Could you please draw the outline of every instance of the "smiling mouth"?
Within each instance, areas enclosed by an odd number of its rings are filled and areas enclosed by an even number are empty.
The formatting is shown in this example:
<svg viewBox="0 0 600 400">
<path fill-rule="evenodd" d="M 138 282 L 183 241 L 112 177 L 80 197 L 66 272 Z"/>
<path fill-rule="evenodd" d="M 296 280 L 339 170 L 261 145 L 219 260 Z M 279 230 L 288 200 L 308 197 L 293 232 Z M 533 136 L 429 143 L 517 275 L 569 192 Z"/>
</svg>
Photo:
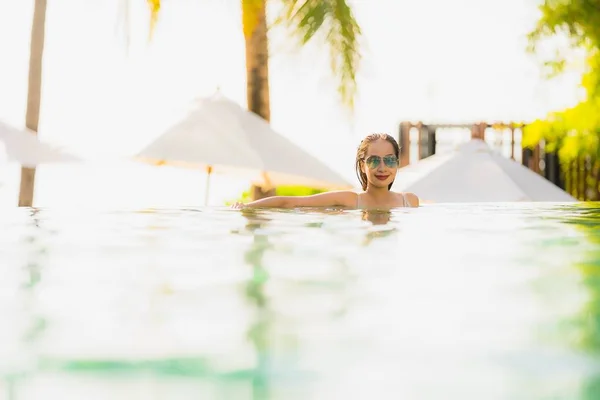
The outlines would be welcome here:
<svg viewBox="0 0 600 400">
<path fill-rule="evenodd" d="M 385 180 L 390 176 L 388 175 L 375 175 L 376 178 L 380 180 Z"/>
</svg>

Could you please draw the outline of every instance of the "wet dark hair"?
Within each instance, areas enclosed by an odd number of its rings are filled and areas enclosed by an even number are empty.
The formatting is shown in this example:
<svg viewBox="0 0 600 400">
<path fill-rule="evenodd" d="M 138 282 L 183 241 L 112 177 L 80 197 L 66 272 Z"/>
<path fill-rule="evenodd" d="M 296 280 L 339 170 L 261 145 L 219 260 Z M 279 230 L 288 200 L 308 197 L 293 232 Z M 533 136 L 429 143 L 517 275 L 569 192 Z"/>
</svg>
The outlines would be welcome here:
<svg viewBox="0 0 600 400">
<path fill-rule="evenodd" d="M 378 140 L 385 140 L 392 144 L 394 151 L 396 157 L 399 158 L 400 148 L 396 140 L 390 135 L 383 133 L 375 133 L 367 135 L 361 142 L 357 150 L 355 165 L 356 172 L 358 179 L 361 184 L 363 190 L 366 190 L 367 186 L 367 176 L 362 171 L 361 167 L 361 163 L 363 163 L 370 144 Z M 392 189 L 393 181 L 388 185 L 388 189 Z"/>
</svg>

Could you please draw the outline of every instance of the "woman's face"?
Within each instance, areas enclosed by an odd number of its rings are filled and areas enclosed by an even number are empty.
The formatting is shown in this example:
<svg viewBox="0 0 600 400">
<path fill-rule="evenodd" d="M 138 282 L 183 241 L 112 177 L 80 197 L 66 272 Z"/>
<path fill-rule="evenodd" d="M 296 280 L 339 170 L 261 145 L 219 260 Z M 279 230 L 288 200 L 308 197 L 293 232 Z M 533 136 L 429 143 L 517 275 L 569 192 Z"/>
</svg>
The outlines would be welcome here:
<svg viewBox="0 0 600 400">
<path fill-rule="evenodd" d="M 367 177 L 368 185 L 377 188 L 387 188 L 394 180 L 396 176 L 398 165 L 398 160 L 395 154 L 393 145 L 385 139 L 379 139 L 369 145 L 364 159 L 361 165 L 362 170 Z"/>
</svg>

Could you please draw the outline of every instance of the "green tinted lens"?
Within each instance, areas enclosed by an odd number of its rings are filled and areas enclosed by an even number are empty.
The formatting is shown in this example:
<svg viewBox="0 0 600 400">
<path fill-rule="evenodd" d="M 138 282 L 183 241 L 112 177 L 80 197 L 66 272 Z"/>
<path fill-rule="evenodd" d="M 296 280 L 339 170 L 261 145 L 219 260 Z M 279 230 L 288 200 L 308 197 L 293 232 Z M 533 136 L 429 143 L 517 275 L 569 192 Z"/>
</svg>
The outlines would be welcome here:
<svg viewBox="0 0 600 400">
<path fill-rule="evenodd" d="M 383 160 L 385 165 L 390 168 L 392 168 L 397 167 L 398 163 L 398 160 L 396 156 L 390 155 L 392 156 L 385 156 Z"/>
<path fill-rule="evenodd" d="M 376 156 L 372 156 L 368 158 L 367 158 L 366 162 L 367 166 L 371 169 L 374 169 L 378 167 L 379 165 L 381 160 L 380 157 Z"/>
</svg>

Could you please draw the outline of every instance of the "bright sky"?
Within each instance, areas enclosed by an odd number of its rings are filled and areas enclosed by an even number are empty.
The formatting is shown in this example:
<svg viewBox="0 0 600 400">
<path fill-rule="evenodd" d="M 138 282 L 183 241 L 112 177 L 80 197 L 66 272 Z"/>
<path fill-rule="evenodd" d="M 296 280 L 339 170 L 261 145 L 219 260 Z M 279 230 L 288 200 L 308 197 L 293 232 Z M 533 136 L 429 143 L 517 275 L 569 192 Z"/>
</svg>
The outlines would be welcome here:
<svg viewBox="0 0 600 400">
<path fill-rule="evenodd" d="M 396 135 L 400 120 L 449 121 L 498 120 L 528 120 L 575 103 L 579 74 L 573 73 L 551 82 L 543 82 L 537 60 L 525 52 L 526 34 L 537 20 L 536 0 L 514 0 L 354 0 L 356 15 L 364 34 L 364 59 L 359 78 L 359 94 L 353 119 L 340 105 L 328 66 L 327 49 L 316 43 L 299 51 L 279 28 L 272 33 L 271 86 L 272 123 L 274 128 L 352 180 L 355 148 L 361 138 L 371 131 L 386 131 Z M 166 1 L 152 44 L 147 44 L 145 0 L 130 0 L 133 32 L 130 52 L 127 56 L 124 35 L 118 28 L 123 15 L 123 0 L 63 0 L 48 2 L 43 98 L 40 137 L 90 155 L 131 155 L 160 134 L 195 97 L 212 95 L 219 86 L 222 93 L 245 106 L 245 69 L 239 0 L 190 0 Z M 37 206 L 74 206 L 104 204 L 108 206 L 202 205 L 205 179 L 203 172 L 110 164 L 107 168 L 73 166 L 40 168 L 36 197 Z M 20 127 L 24 125 L 30 28 L 33 1 L 0 0 L 0 120 Z M 15 205 L 19 178 L 17 167 L 0 166 L 0 205 Z M 239 194 L 248 184 L 217 176 L 212 181 L 210 202 L 216 205 Z"/>
</svg>

